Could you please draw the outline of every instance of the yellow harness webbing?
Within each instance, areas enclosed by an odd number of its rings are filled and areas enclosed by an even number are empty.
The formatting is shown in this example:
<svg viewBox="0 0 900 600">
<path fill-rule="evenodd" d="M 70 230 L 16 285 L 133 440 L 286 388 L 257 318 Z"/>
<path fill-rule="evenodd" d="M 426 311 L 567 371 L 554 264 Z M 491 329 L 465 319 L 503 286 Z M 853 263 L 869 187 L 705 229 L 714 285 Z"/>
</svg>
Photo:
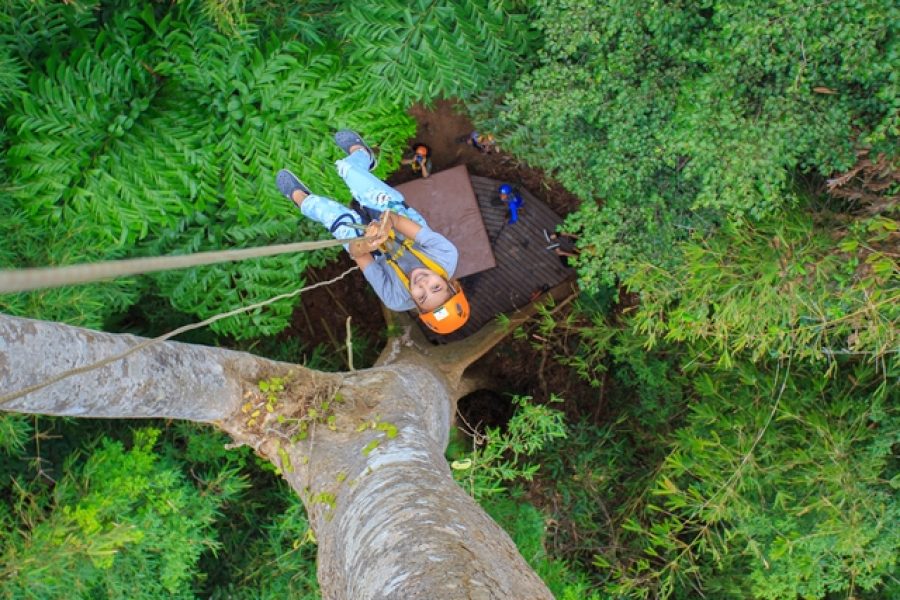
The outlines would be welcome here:
<svg viewBox="0 0 900 600">
<path fill-rule="evenodd" d="M 388 240 L 381 248 L 385 255 L 388 262 L 393 268 L 408 290 L 410 285 L 408 276 L 405 274 L 396 261 L 396 257 L 401 256 L 403 252 L 408 250 L 414 256 L 427 268 L 435 272 L 446 280 L 449 279 L 448 275 L 445 269 L 424 253 L 414 247 L 412 240 L 404 239 L 400 242 L 397 241 L 394 231 L 391 229 Z M 393 242 L 394 250 L 393 252 L 388 248 L 389 242 Z"/>
</svg>

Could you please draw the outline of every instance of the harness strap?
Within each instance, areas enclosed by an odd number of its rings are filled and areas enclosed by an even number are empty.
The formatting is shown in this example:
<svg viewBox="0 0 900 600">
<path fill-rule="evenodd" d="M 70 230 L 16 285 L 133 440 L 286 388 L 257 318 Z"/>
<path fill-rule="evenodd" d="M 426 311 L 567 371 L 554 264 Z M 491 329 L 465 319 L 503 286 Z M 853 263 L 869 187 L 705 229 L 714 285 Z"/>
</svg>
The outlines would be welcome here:
<svg viewBox="0 0 900 600">
<path fill-rule="evenodd" d="M 404 251 L 408 251 L 414 256 L 427 268 L 435 272 L 445 279 L 449 279 L 446 270 L 423 252 L 414 247 L 412 240 L 404 239 L 400 242 L 397 241 L 394 231 L 392 230 L 389 235 L 389 241 L 393 242 L 395 249 L 393 252 L 389 250 L 387 241 L 382 247 L 387 260 L 407 289 L 409 289 L 410 282 L 408 277 L 403 271 L 396 260 Z"/>
<path fill-rule="evenodd" d="M 397 238 L 395 232 L 391 229 L 387 240 L 380 247 L 388 262 L 394 270 L 403 284 L 408 290 L 410 284 L 409 279 L 395 259 L 408 250 L 414 256 L 427 268 L 433 271 L 446 280 L 449 280 L 449 275 L 445 269 L 421 250 L 415 248 L 412 240 L 405 238 L 399 242 Z M 353 223 L 343 223 L 360 230 L 365 229 L 364 225 Z M 364 214 L 364 219 L 368 216 L 368 221 L 372 221 L 371 214 Z"/>
<path fill-rule="evenodd" d="M 347 212 L 338 216 L 333 222 L 330 228 L 329 233 L 334 234 L 336 230 L 342 226 L 348 226 L 355 229 L 358 224 L 352 213 Z"/>
<path fill-rule="evenodd" d="M 410 283 L 408 276 L 402 270 L 397 262 L 392 257 L 388 257 L 387 261 L 394 270 L 406 288 L 409 289 Z"/>
</svg>

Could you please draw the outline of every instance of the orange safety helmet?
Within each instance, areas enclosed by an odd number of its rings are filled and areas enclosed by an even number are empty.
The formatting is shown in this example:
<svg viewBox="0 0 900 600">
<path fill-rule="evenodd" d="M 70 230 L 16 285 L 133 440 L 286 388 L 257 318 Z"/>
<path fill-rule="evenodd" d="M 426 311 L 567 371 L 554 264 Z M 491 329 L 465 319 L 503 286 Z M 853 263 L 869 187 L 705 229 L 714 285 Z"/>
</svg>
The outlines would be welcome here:
<svg viewBox="0 0 900 600">
<path fill-rule="evenodd" d="M 391 229 L 389 239 L 395 244 L 399 246 L 399 251 L 407 250 L 412 254 L 427 268 L 446 280 L 454 294 L 440 306 L 428 312 L 419 311 L 419 318 L 434 332 L 443 335 L 449 334 L 459 329 L 467 322 L 470 315 L 470 308 L 461 286 L 457 280 L 450 280 L 445 269 L 420 250 L 416 249 L 411 239 L 405 239 L 398 244 Z M 410 284 L 409 279 L 390 252 L 386 252 L 387 260 L 400 279 L 408 289 Z M 387 251 L 387 245 L 382 247 Z"/>
<path fill-rule="evenodd" d="M 458 281 L 453 281 L 450 286 L 455 289 L 455 294 L 448 299 L 444 304 L 429 312 L 420 312 L 419 317 L 433 332 L 443 335 L 450 334 L 463 326 L 467 321 L 470 315 L 470 309 L 469 304 Z"/>
</svg>

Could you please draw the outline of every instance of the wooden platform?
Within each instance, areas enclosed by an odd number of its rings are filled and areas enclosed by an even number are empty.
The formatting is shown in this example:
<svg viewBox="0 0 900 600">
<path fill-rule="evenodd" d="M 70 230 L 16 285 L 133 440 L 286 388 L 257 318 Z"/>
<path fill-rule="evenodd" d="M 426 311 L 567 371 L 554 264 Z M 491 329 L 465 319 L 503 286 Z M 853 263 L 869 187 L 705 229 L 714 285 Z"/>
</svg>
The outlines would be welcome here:
<svg viewBox="0 0 900 600">
<path fill-rule="evenodd" d="M 396 189 L 402 193 L 407 203 L 421 213 L 430 227 L 450 240 L 460 252 L 454 277 L 459 278 L 493 268 L 496 264 L 489 237 L 484 225 L 480 208 L 466 166 L 460 165 L 433 174 L 427 179 L 418 179 L 398 185 Z"/>
<path fill-rule="evenodd" d="M 498 187 L 503 182 L 488 178 L 472 176 L 471 181 L 496 263 L 495 267 L 462 278 L 461 282 L 470 302 L 471 316 L 469 321 L 462 329 L 448 336 L 439 336 L 422 327 L 430 341 L 437 343 L 446 343 L 470 336 L 501 313 L 509 313 L 530 303 L 535 293 L 575 278 L 575 271 L 563 265 L 558 256 L 551 250 L 547 250 L 543 230 L 553 232 L 563 219 L 516 182 L 506 182 L 517 186 L 525 202 L 517 223 L 504 225 L 508 219 L 505 205 L 499 200 Z"/>
</svg>

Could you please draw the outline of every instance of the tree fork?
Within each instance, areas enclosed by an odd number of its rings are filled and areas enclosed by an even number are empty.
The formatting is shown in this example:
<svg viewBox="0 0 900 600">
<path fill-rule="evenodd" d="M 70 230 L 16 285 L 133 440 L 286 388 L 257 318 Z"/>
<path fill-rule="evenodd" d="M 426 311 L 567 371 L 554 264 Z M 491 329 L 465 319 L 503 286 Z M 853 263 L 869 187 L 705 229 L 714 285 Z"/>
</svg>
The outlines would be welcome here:
<svg viewBox="0 0 900 600">
<path fill-rule="evenodd" d="M 346 373 L 323 373 L 234 351 L 169 342 L 158 343 L 94 371 L 80 374 L 5 404 L 3 411 L 104 418 L 174 418 L 213 423 L 273 462 L 303 501 L 319 541 L 318 574 L 324 598 L 553 598 L 549 591 L 518 553 L 512 541 L 454 481 L 443 455 L 464 368 L 480 356 L 489 340 L 473 344 L 474 352 L 447 351 L 450 346 L 422 351 L 408 336 L 392 341 L 375 368 Z M 0 388 L 7 392 L 21 389 L 63 371 L 120 353 L 143 340 L 135 336 L 103 333 L 57 324 L 0 315 Z M 275 378 L 286 382 L 274 399 L 259 383 Z M 307 423 L 305 439 L 299 439 L 289 427 Z M 488 335 L 499 342 L 498 331 Z"/>
</svg>

